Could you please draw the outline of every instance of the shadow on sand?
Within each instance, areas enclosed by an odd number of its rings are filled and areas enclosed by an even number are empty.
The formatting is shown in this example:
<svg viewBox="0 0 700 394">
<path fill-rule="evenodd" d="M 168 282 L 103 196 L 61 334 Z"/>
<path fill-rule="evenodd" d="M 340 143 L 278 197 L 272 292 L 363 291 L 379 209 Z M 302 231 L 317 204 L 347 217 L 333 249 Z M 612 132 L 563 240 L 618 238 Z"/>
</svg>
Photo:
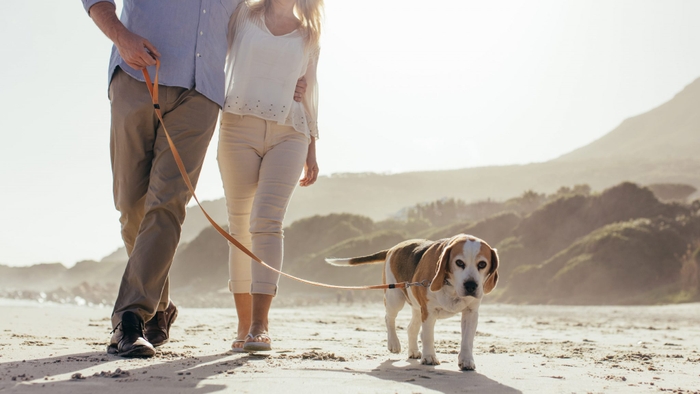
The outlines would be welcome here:
<svg viewBox="0 0 700 394">
<path fill-rule="evenodd" d="M 146 361 L 121 358 L 107 355 L 103 352 L 89 352 L 52 357 L 0 363 L 0 393 L 95 393 L 101 394 L 130 392 L 155 394 L 181 392 L 203 394 L 207 393 L 237 391 L 246 387 L 248 391 L 262 388 L 277 391 L 292 387 L 309 389 L 323 387 L 323 393 L 333 384 L 333 374 L 348 373 L 403 384 L 399 386 L 391 385 L 393 392 L 421 392 L 427 389 L 447 394 L 456 393 L 499 393 L 514 394 L 520 391 L 500 383 L 480 373 L 447 370 L 423 365 L 417 360 L 386 360 L 370 371 L 345 368 L 310 368 L 304 366 L 295 372 L 300 380 L 289 380 L 289 375 L 282 377 L 273 370 L 266 374 L 256 376 L 255 383 L 243 382 L 236 370 L 242 366 L 266 360 L 268 355 L 243 355 L 233 358 L 231 353 L 225 353 L 198 357 L 176 354 L 166 351 L 157 353 L 155 358 Z M 365 390 L 373 384 L 370 380 L 347 376 L 350 384 L 354 379 L 358 384 L 355 388 Z M 322 374 L 321 379 L 311 373 L 306 380 L 304 371 L 316 371 Z M 346 387 L 341 392 L 353 392 L 352 387 Z M 313 386 L 318 382 L 323 386 Z"/>
<path fill-rule="evenodd" d="M 475 371 L 455 371 L 437 370 L 432 366 L 421 365 L 419 360 L 387 360 L 383 362 L 376 368 L 363 374 L 380 379 L 403 383 L 441 392 L 446 394 L 461 393 L 516 394 L 522 393 L 521 391 L 502 384 Z M 360 371 L 345 370 L 346 373 L 357 373 Z M 394 364 L 406 364 L 410 364 L 397 366 Z"/>
<path fill-rule="evenodd" d="M 196 387 L 200 381 L 236 368 L 241 365 L 233 361 L 218 361 L 231 355 L 221 354 L 199 357 L 169 358 L 168 354 L 160 353 L 145 366 L 142 360 L 130 360 L 108 355 L 104 352 L 88 352 L 83 353 L 46 358 L 0 363 L 0 392 L 93 393 L 120 392 L 128 388 L 128 392 L 168 393 L 181 392 L 204 394 L 223 390 L 226 386 L 209 384 L 202 387 Z M 89 367 L 91 372 L 80 377 L 70 378 L 76 374 L 83 373 Z M 94 375 L 95 367 L 106 365 L 101 370 Z M 115 373 L 116 368 L 120 368 L 126 372 Z M 120 361 L 119 365 L 108 365 L 116 361 Z M 117 383 L 129 383 L 127 388 Z M 68 374 L 71 376 L 59 376 Z"/>
</svg>

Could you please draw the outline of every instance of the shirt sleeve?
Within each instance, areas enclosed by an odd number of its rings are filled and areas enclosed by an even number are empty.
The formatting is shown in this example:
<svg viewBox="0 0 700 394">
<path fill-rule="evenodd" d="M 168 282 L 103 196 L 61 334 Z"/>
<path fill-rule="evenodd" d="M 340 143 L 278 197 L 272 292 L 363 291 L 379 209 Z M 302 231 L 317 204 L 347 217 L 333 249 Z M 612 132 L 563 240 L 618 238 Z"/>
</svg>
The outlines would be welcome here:
<svg viewBox="0 0 700 394">
<path fill-rule="evenodd" d="M 307 84 L 307 89 L 303 101 L 308 117 L 308 124 L 311 136 L 315 139 L 319 139 L 318 123 L 318 111 L 319 91 L 317 77 L 317 67 L 319 59 L 320 48 L 316 47 L 311 53 L 309 57 L 309 63 L 306 72 L 305 77 Z"/>
<path fill-rule="evenodd" d="M 88 14 L 91 7 L 95 4 L 101 2 L 107 2 L 112 4 L 116 6 L 115 1 L 113 0 L 82 0 L 83 5 L 85 10 Z"/>
<path fill-rule="evenodd" d="M 227 51 L 227 59 L 230 55 L 230 52 L 232 49 L 233 44 L 237 27 L 239 23 L 240 18 L 245 17 L 247 12 L 247 8 L 242 0 L 233 0 L 234 10 L 230 18 L 227 30 L 227 42 L 228 46 Z"/>
</svg>

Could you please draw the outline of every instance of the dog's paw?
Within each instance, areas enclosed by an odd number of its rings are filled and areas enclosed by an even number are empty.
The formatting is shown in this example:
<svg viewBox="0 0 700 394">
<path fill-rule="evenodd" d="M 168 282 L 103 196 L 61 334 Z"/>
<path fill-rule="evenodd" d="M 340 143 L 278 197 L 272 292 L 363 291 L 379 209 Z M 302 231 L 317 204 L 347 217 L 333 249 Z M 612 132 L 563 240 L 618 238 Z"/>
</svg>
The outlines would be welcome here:
<svg viewBox="0 0 700 394">
<path fill-rule="evenodd" d="M 397 339 L 393 340 L 389 339 L 387 343 L 387 347 L 390 352 L 393 353 L 400 353 L 401 351 L 401 345 L 399 340 Z"/>
<path fill-rule="evenodd" d="M 409 349 L 408 354 L 409 359 L 420 359 L 422 355 L 420 351 L 416 349 L 417 350 L 413 350 Z"/>
<path fill-rule="evenodd" d="M 476 367 L 475 363 L 473 359 L 459 359 L 458 362 L 460 369 L 464 371 L 472 371 L 476 369 Z"/>
<path fill-rule="evenodd" d="M 435 355 L 427 355 L 423 357 L 421 361 L 421 364 L 426 365 L 439 365 L 440 363 Z"/>
</svg>

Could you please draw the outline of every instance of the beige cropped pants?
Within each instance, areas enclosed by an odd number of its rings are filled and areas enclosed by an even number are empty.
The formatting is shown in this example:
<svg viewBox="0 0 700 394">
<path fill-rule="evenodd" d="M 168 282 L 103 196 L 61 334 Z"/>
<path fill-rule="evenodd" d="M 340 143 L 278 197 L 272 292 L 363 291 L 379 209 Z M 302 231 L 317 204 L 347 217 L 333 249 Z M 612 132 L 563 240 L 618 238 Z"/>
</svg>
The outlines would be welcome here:
<svg viewBox="0 0 700 394">
<path fill-rule="evenodd" d="M 250 115 L 245 116 L 223 113 L 221 122 L 218 149 L 218 161 L 226 199 L 230 234 L 273 268 L 281 269 L 283 257 L 283 221 L 287 207 L 306 160 L 309 142 L 308 137 L 289 126 L 285 126 Z M 229 290 L 233 293 L 244 293 L 276 295 L 279 275 L 254 261 L 234 246 L 229 243 Z"/>
</svg>

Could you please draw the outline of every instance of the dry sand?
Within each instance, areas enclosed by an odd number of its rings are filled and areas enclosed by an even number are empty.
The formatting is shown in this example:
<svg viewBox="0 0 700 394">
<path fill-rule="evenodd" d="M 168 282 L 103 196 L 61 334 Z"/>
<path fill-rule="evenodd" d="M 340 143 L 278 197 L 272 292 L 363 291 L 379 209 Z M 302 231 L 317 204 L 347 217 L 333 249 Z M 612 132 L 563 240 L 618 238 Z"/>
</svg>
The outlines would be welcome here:
<svg viewBox="0 0 700 394">
<path fill-rule="evenodd" d="M 589 307 L 483 305 L 475 345 L 476 372 L 460 372 L 456 361 L 460 337 L 458 318 L 439 321 L 436 327 L 436 346 L 442 365 L 431 367 L 387 351 L 383 318 L 383 306 L 379 303 L 332 304 L 300 307 L 275 307 L 271 315 L 274 350 L 268 356 L 227 353 L 235 326 L 234 311 L 225 309 L 183 309 L 171 333 L 173 340 L 161 348 L 154 359 L 130 360 L 107 355 L 104 347 L 109 335 L 109 308 L 52 305 L 0 300 L 0 392 L 93 393 L 211 393 L 216 392 L 273 393 L 457 393 L 468 392 L 491 393 L 554 393 L 667 392 L 700 393 L 700 304 L 642 307 Z M 405 328 L 411 313 L 406 309 L 399 315 L 400 337 L 405 348 Z"/>
</svg>

